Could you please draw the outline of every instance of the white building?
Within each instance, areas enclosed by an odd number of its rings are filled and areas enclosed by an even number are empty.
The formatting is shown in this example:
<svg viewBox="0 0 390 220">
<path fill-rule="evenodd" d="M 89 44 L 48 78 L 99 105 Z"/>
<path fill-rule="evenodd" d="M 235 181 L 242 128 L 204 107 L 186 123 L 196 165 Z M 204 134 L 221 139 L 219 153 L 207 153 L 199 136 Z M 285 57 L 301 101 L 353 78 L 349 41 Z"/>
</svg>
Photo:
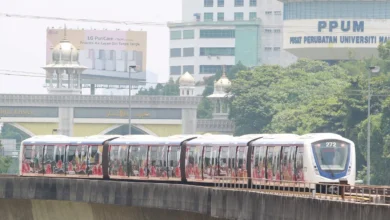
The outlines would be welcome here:
<svg viewBox="0 0 390 220">
<path fill-rule="evenodd" d="M 196 81 L 201 81 L 203 77 L 212 75 L 221 70 L 224 64 L 228 69 L 240 61 L 245 65 L 250 67 L 265 64 L 274 64 L 287 65 L 297 60 L 294 56 L 282 50 L 282 30 L 283 14 L 282 10 L 283 4 L 275 0 L 182 0 L 182 21 L 178 22 L 171 22 L 167 25 L 170 29 L 170 76 L 176 80 L 182 74 L 186 72 L 193 74 Z"/>
</svg>

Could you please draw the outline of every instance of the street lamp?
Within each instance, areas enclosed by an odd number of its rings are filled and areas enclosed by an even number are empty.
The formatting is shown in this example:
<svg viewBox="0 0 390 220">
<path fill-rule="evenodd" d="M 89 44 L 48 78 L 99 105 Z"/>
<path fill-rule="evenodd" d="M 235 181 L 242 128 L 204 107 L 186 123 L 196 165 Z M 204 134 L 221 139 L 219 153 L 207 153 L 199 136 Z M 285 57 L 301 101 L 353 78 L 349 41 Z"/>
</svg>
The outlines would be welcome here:
<svg viewBox="0 0 390 220">
<path fill-rule="evenodd" d="M 131 71 L 132 69 L 136 69 L 136 65 L 130 65 L 129 68 L 129 100 L 128 113 L 128 117 L 129 135 L 131 135 L 131 94 L 132 86 L 131 75 Z"/>
<path fill-rule="evenodd" d="M 377 73 L 380 71 L 380 67 L 378 66 L 372 66 L 368 68 L 370 69 L 368 77 L 368 114 L 367 133 L 367 184 L 370 185 L 370 144 L 370 137 L 371 133 L 370 129 L 371 120 L 370 115 L 371 109 L 370 111 L 371 106 L 370 101 L 371 103 L 371 89 L 370 85 L 371 77 L 371 73 Z"/>
</svg>

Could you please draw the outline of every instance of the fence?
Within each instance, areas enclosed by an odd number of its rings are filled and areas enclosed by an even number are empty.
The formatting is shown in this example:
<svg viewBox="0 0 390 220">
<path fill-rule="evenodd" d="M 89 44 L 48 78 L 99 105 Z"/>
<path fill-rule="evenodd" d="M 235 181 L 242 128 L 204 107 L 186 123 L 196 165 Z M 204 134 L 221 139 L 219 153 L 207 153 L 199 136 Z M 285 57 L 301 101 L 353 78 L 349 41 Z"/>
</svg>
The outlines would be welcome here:
<svg viewBox="0 0 390 220">
<path fill-rule="evenodd" d="M 390 204 L 390 186 L 376 186 L 354 185 L 354 186 L 343 183 L 317 183 L 293 181 L 269 180 L 245 177 L 214 177 L 214 187 L 238 190 L 246 190 L 264 193 L 292 196 L 313 198 L 331 200 L 336 200 L 353 202 Z"/>
</svg>

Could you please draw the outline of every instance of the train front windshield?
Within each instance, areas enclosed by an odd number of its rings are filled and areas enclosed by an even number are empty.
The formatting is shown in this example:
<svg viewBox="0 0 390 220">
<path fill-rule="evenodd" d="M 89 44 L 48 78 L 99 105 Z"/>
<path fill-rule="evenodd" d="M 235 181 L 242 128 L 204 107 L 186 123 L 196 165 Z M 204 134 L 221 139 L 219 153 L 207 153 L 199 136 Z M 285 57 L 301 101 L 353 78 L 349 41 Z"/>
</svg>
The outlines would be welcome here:
<svg viewBox="0 0 390 220">
<path fill-rule="evenodd" d="M 349 144 L 344 142 L 336 141 L 326 141 L 322 142 L 318 142 L 313 144 L 313 151 L 315 154 L 315 158 L 318 166 L 321 170 L 326 171 L 344 171 L 347 169 L 347 165 L 349 154 Z"/>
</svg>

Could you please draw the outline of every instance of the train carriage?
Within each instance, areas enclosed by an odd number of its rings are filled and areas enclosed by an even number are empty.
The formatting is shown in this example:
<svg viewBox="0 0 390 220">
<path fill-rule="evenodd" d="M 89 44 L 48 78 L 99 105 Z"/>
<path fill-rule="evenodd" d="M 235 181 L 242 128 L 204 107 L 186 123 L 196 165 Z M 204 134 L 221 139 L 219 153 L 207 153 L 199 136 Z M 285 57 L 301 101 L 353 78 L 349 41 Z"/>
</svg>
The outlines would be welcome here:
<svg viewBox="0 0 390 220">
<path fill-rule="evenodd" d="M 185 183 L 208 184 L 223 180 L 260 186 L 270 184 L 277 185 L 289 183 L 295 186 L 297 182 L 326 183 L 337 183 L 342 179 L 346 179 L 349 184 L 355 184 L 356 160 L 354 143 L 336 134 L 326 133 L 300 135 L 290 134 L 253 134 L 236 137 L 229 135 L 176 135 L 168 137 L 157 137 L 149 135 L 98 135 L 86 137 L 69 137 L 61 135 L 53 135 L 37 136 L 24 140 L 21 145 L 20 162 L 20 175 L 75 178 L 113 179 L 155 181 L 165 182 L 170 181 Z"/>
<path fill-rule="evenodd" d="M 254 150 L 254 159 L 252 164 L 254 184 L 266 184 L 266 182 L 272 182 L 276 184 L 283 181 L 284 183 L 293 182 L 331 183 L 338 183 L 340 179 L 346 178 L 349 184 L 355 184 L 355 152 L 353 142 L 336 134 L 331 134 L 323 133 L 321 134 L 310 134 L 288 138 L 264 138 L 256 140 L 252 143 Z"/>
<path fill-rule="evenodd" d="M 199 135 L 178 135 L 167 137 L 158 137 L 146 135 L 133 135 L 131 136 L 125 136 L 114 140 L 110 142 L 108 157 L 109 157 L 109 179 L 116 179 L 148 180 L 161 181 L 182 181 L 181 172 L 182 143 L 186 141 L 197 137 Z"/>
<path fill-rule="evenodd" d="M 107 141 L 120 136 L 108 136 L 104 135 L 84 137 L 71 137 L 60 135 L 46 135 L 42 136 L 36 136 L 25 140 L 21 143 L 20 166 L 20 176 L 38 176 L 57 177 L 90 178 L 102 178 L 103 175 L 99 175 L 95 170 L 95 159 L 99 158 L 96 163 L 101 164 L 101 158 L 103 146 Z M 101 166 L 98 170 L 102 171 Z"/>
</svg>

